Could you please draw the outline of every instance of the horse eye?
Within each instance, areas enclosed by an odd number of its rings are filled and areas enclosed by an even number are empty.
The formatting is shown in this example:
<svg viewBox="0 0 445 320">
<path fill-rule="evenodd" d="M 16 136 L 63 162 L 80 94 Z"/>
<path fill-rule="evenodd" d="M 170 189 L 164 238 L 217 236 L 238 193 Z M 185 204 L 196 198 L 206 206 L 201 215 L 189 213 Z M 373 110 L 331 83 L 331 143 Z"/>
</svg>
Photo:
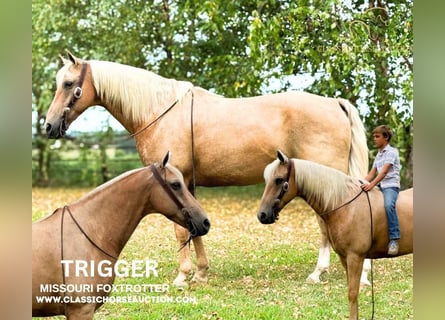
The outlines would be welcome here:
<svg viewBox="0 0 445 320">
<path fill-rule="evenodd" d="M 181 184 L 178 182 L 174 182 L 170 184 L 171 188 L 176 191 L 181 189 Z"/>
<path fill-rule="evenodd" d="M 283 178 L 278 178 L 275 180 L 275 184 L 278 186 L 282 184 L 283 184 L 284 180 Z"/>
<path fill-rule="evenodd" d="M 71 89 L 73 86 L 74 82 L 70 81 L 65 81 L 63 84 L 64 89 Z"/>
</svg>

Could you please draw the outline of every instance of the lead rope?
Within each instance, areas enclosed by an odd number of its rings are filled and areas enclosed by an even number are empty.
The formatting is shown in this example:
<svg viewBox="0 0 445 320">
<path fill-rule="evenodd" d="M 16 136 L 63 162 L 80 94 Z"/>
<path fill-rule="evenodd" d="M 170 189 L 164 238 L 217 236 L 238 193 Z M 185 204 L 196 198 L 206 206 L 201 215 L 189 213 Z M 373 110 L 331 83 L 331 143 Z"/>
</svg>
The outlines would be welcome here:
<svg viewBox="0 0 445 320">
<path fill-rule="evenodd" d="M 371 319 L 374 320 L 374 314 L 375 310 L 374 306 L 375 304 L 374 295 L 374 291 L 373 272 L 373 259 L 370 259 L 371 268 L 370 273 L 371 271 L 371 306 L 372 308 Z M 369 208 L 370 218 L 371 241 L 371 245 L 372 247 L 373 235 L 373 226 L 372 213 L 372 209 L 370 200 L 368 192 L 365 192 L 366 194 Z"/>
<path fill-rule="evenodd" d="M 324 212 L 319 214 L 319 216 L 323 218 L 323 216 L 327 215 L 341 208 L 346 206 L 351 203 L 361 195 L 365 191 L 362 189 L 358 194 L 348 201 L 339 206 L 334 209 L 327 211 Z M 368 202 L 369 200 L 369 195 L 368 197 Z"/>
<path fill-rule="evenodd" d="M 196 189 L 196 178 L 195 159 L 195 155 L 194 132 L 194 118 L 193 120 L 194 112 L 194 93 L 191 87 L 187 92 L 190 91 L 192 96 L 191 101 L 191 115 L 190 119 L 191 137 L 191 149 L 192 171 L 192 183 L 190 187 L 189 185 L 189 190 L 196 199 L 195 193 Z M 129 135 L 130 139 L 135 137 L 153 125 L 169 112 L 179 101 L 181 99 L 176 99 L 171 105 L 154 120 L 144 127 L 136 132 Z M 181 251 L 187 244 L 190 245 L 190 241 L 192 240 L 191 235 L 188 240 L 183 244 L 178 251 Z"/>
<path fill-rule="evenodd" d="M 115 260 L 119 259 L 108 253 L 98 246 L 86 233 L 74 217 L 71 211 L 67 205 L 66 204 L 63 208 L 61 218 L 61 229 L 60 227 L 61 232 L 60 236 L 61 240 L 61 261 L 64 260 L 64 243 L 63 239 L 64 231 L 63 233 L 64 227 L 64 220 L 65 210 L 67 210 L 72 219 L 78 228 L 91 244 L 104 254 L 111 258 Z M 62 276 L 62 282 L 65 286 L 66 282 L 66 279 L 62 263 L 61 262 Z M 63 292 L 63 295 L 64 313 L 66 317 L 66 312 L 67 304 L 65 301 L 65 292 Z"/>
<path fill-rule="evenodd" d="M 173 107 L 177 105 L 180 100 L 180 98 L 178 98 L 167 108 L 156 118 L 145 126 L 139 130 L 129 135 L 132 139 L 133 138 L 141 133 L 153 125 L 168 113 Z M 187 90 L 187 91 L 184 95 L 189 91 L 191 91 L 193 96 L 192 88 L 191 88 Z"/>
<path fill-rule="evenodd" d="M 191 189 L 189 188 L 190 193 L 191 192 L 192 196 L 196 198 L 196 188 L 195 155 L 194 133 L 194 95 L 193 90 L 190 89 L 191 95 L 191 115 L 190 119 L 191 123 L 190 122 L 191 134 L 191 149 L 192 171 L 192 180 Z M 188 240 L 183 243 L 180 247 L 178 251 L 179 252 L 185 247 L 188 245 L 190 248 L 190 244 L 192 240 L 192 236 L 190 235 Z"/>
<path fill-rule="evenodd" d="M 195 161 L 195 154 L 194 133 L 194 95 L 193 90 L 190 90 L 192 98 L 191 99 L 191 148 L 192 168 L 192 189 L 190 190 L 193 196 L 196 198 L 195 194 L 196 188 L 196 182 Z"/>
<path fill-rule="evenodd" d="M 107 256 L 114 260 L 118 260 L 118 257 L 116 257 L 108 253 L 100 247 L 90 238 L 77 221 L 74 217 L 69 207 L 68 206 L 64 206 L 64 211 L 66 207 L 69 214 L 73 221 L 81 232 L 92 245 L 101 252 Z"/>
<path fill-rule="evenodd" d="M 62 211 L 61 220 L 61 243 L 61 260 L 64 260 L 63 245 L 63 227 L 65 210 L 66 206 L 64 206 Z M 67 284 L 66 283 L 65 275 L 62 263 L 61 262 L 62 280 L 63 285 Z M 65 291 L 62 292 L 63 296 L 62 296 L 64 307 L 64 314 L 66 317 L 66 311 L 67 305 L 65 302 Z"/>
</svg>

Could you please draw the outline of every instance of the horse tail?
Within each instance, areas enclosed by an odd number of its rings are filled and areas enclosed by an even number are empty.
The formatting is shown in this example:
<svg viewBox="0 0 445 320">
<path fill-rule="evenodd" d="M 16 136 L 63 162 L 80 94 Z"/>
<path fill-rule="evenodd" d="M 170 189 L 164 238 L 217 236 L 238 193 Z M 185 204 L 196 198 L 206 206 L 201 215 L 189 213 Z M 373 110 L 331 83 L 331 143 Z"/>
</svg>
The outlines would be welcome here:
<svg viewBox="0 0 445 320">
<path fill-rule="evenodd" d="M 368 157 L 368 153 L 367 140 L 364 126 L 360 118 L 357 108 L 351 104 L 347 99 L 337 98 L 340 105 L 345 111 L 349 117 L 351 128 L 351 144 L 349 157 L 348 174 L 353 177 L 363 178 L 367 175 L 368 171 L 369 162 Z"/>
</svg>

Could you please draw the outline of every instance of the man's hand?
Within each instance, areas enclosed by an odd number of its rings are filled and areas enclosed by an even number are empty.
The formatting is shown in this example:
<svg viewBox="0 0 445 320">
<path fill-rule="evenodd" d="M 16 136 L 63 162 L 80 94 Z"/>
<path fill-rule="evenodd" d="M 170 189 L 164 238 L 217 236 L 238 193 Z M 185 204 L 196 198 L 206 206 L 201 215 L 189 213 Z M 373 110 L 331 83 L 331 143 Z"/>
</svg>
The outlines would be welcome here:
<svg viewBox="0 0 445 320">
<path fill-rule="evenodd" d="M 362 184 L 361 184 L 360 188 L 361 186 L 362 190 L 366 191 L 366 192 L 371 190 L 374 186 L 370 183 L 368 182 L 366 182 Z"/>
</svg>

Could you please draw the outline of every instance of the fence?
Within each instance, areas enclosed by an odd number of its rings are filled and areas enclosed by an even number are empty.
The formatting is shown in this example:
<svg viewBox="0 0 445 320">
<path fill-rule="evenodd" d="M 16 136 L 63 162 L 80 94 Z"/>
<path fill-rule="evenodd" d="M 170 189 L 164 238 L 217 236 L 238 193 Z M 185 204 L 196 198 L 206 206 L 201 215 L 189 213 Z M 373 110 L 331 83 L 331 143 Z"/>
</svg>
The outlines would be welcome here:
<svg viewBox="0 0 445 320">
<path fill-rule="evenodd" d="M 97 186 L 105 182 L 126 171 L 141 167 L 142 164 L 136 151 L 127 152 L 114 148 L 108 148 L 105 152 L 92 148 L 86 148 L 67 151 L 53 150 L 47 152 L 46 157 L 48 158 L 46 167 L 47 179 L 44 184 L 50 187 L 88 187 Z M 39 172 L 39 165 L 37 157 L 37 152 L 33 152 L 32 163 L 32 182 L 34 187 L 37 183 Z"/>
</svg>

